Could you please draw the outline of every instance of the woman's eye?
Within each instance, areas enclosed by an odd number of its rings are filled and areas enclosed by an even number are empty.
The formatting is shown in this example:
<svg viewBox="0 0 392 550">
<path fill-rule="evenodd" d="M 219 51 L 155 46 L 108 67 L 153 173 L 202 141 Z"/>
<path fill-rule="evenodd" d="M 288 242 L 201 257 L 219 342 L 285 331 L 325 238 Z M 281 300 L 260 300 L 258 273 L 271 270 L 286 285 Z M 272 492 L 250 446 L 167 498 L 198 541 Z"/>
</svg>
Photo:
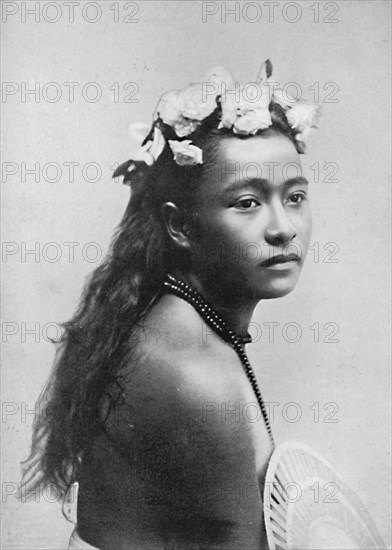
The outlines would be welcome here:
<svg viewBox="0 0 392 550">
<path fill-rule="evenodd" d="M 289 200 L 291 203 L 298 204 L 305 200 L 306 200 L 306 194 L 302 192 L 297 192 L 290 195 Z"/>
<path fill-rule="evenodd" d="M 237 208 L 245 210 L 257 207 L 258 205 L 259 207 L 259 203 L 257 200 L 250 198 L 246 198 L 248 199 L 242 199 L 238 201 L 235 205 Z"/>
</svg>

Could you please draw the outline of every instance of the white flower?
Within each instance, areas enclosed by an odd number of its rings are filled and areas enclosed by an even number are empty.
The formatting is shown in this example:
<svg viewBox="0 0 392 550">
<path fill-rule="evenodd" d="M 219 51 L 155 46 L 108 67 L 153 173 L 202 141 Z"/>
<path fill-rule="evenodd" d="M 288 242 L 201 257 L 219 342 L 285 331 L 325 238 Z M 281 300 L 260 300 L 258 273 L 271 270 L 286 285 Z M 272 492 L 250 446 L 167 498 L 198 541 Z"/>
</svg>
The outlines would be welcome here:
<svg viewBox="0 0 392 550">
<path fill-rule="evenodd" d="M 179 137 L 184 137 L 189 135 L 195 131 L 200 124 L 200 122 L 195 120 L 191 120 L 184 117 L 180 115 L 179 119 L 175 122 L 173 126 L 176 133 Z"/>
<path fill-rule="evenodd" d="M 144 140 L 150 132 L 150 127 L 142 123 L 134 123 L 129 126 L 129 131 L 134 141 L 133 148 L 132 147 L 130 156 L 133 161 L 143 161 L 148 165 L 152 165 L 157 159 L 163 150 L 165 144 L 165 140 L 159 128 L 155 127 L 154 132 L 153 139 L 148 141 L 144 146 L 142 144 Z"/>
<path fill-rule="evenodd" d="M 215 66 L 207 73 L 203 79 L 203 82 L 207 84 L 217 84 L 221 88 L 218 92 L 218 96 L 221 92 L 222 88 L 222 84 L 224 83 L 226 89 L 234 89 L 235 85 L 235 80 L 231 74 L 228 70 L 221 66 Z"/>
<path fill-rule="evenodd" d="M 172 127 L 179 138 L 183 138 L 192 135 L 206 118 L 214 112 L 219 96 L 222 111 L 221 118 L 218 128 L 227 128 L 237 134 L 246 135 L 252 135 L 271 126 L 272 122 L 269 107 L 272 100 L 284 109 L 290 126 L 296 131 L 297 139 L 302 140 L 306 138 L 310 127 L 315 126 L 317 120 L 318 108 L 313 104 L 305 100 L 297 100 L 279 88 L 273 90 L 270 82 L 272 71 L 272 64 L 268 59 L 261 66 L 256 82 L 251 82 L 241 87 L 235 82 L 231 73 L 221 66 L 214 67 L 205 76 L 203 82 L 190 84 L 182 91 L 175 90 L 163 94 L 154 113 L 154 120 L 160 117 L 165 124 Z M 179 162 L 190 163 L 194 161 L 199 162 L 195 157 L 184 159 L 178 157 Z M 183 147 L 187 144 L 192 147 L 188 141 L 182 141 Z M 142 156 L 146 158 L 145 152 L 150 152 L 143 148 Z"/>
<path fill-rule="evenodd" d="M 306 100 L 299 100 L 292 108 L 287 111 L 286 115 L 289 123 L 292 128 L 301 132 L 308 127 L 314 127 L 317 122 L 318 117 L 319 109 L 317 105 Z"/>
<path fill-rule="evenodd" d="M 241 87 L 238 94 L 227 94 L 222 103 L 222 116 L 219 128 L 233 128 L 234 133 L 241 134 L 254 134 L 259 130 L 267 129 L 272 123 L 271 117 L 269 112 L 270 96 L 269 86 L 262 84 L 254 83 L 250 83 Z"/>
<path fill-rule="evenodd" d="M 162 95 L 154 112 L 154 120 L 160 117 L 164 123 L 172 127 L 179 137 L 184 137 L 195 131 L 200 124 L 200 120 L 195 120 L 191 118 L 187 118 L 183 113 L 189 114 L 193 114 L 192 109 L 192 95 L 190 92 L 185 98 L 185 103 L 183 92 L 176 90 L 170 91 Z M 187 104 L 189 109 L 189 113 L 187 110 Z"/>
<path fill-rule="evenodd" d="M 236 119 L 239 114 L 239 105 L 236 101 L 234 96 L 227 94 L 223 101 L 221 102 L 222 114 L 220 123 L 218 128 L 226 128 L 231 129 Z"/>
<path fill-rule="evenodd" d="M 257 131 L 267 129 L 272 123 L 270 112 L 266 109 L 261 109 L 253 111 L 248 111 L 245 115 L 237 117 L 234 123 L 233 128 L 233 132 L 237 134 L 246 135 L 253 135 L 257 133 Z"/>
<path fill-rule="evenodd" d="M 159 116 L 165 124 L 172 126 L 181 118 L 181 110 L 182 104 L 180 98 L 180 93 L 177 89 L 163 94 L 160 99 L 154 113 L 154 121 Z"/>
<path fill-rule="evenodd" d="M 259 109 L 264 110 L 268 108 L 270 101 L 270 89 L 267 85 L 251 82 L 241 87 L 240 98 L 239 105 L 241 114 L 246 114 L 248 111 L 259 110 Z"/>
<path fill-rule="evenodd" d="M 178 141 L 173 140 L 169 140 L 169 145 L 174 155 L 174 160 L 178 165 L 183 166 L 190 166 L 203 163 L 202 154 L 201 149 L 196 146 L 192 144 L 190 140 Z"/>
<path fill-rule="evenodd" d="M 236 85 L 234 78 L 228 70 L 220 66 L 216 66 L 211 69 L 203 78 L 203 90 L 206 96 L 207 94 L 215 99 L 215 103 L 218 96 L 225 97 L 227 90 L 234 90 Z"/>
<path fill-rule="evenodd" d="M 192 83 L 183 90 L 180 97 L 181 105 L 181 113 L 183 117 L 193 120 L 201 121 L 208 117 L 216 108 L 216 97 L 217 95 L 206 93 L 206 89 L 203 83 Z"/>
</svg>

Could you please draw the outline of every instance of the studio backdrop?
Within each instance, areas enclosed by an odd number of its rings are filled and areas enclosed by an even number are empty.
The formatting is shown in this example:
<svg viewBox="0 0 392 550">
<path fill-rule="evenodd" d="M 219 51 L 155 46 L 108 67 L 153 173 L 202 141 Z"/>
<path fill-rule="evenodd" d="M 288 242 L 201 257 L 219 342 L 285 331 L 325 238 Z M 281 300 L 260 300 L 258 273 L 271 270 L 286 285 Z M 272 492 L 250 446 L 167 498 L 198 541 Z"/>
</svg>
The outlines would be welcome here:
<svg viewBox="0 0 392 550">
<path fill-rule="evenodd" d="M 388 351 L 389 255 L 389 91 L 390 3 L 382 1 L 290 2 L 175 2 L 151 1 L 8 2 L 2 2 L 3 72 L 2 241 L 3 299 L 2 317 L 3 547 L 9 549 L 65 549 L 73 526 L 65 521 L 55 489 L 34 494 L 31 503 L 15 498 L 20 488 L 20 462 L 28 455 L 33 417 L 43 412 L 33 408 L 53 364 L 55 346 L 50 342 L 61 337 L 61 323 L 69 319 L 77 306 L 85 279 L 101 262 L 129 198 L 130 189 L 110 177 L 118 164 L 129 158 L 128 124 L 137 121 L 149 123 L 160 94 L 198 80 L 214 65 L 224 65 L 242 82 L 253 81 L 263 60 L 271 59 L 275 78 L 291 95 L 310 98 L 322 107 L 322 118 L 301 160 L 310 183 L 314 231 L 303 275 L 295 291 L 283 299 L 261 302 L 249 328 L 254 341 L 248 350 L 262 389 L 277 442 L 295 438 L 316 448 L 334 464 L 346 482 L 358 492 L 374 519 L 387 546 L 390 542 L 390 412 Z M 245 252 L 250 255 L 259 253 L 251 247 Z M 327 497 L 321 486 L 320 498 Z"/>
</svg>

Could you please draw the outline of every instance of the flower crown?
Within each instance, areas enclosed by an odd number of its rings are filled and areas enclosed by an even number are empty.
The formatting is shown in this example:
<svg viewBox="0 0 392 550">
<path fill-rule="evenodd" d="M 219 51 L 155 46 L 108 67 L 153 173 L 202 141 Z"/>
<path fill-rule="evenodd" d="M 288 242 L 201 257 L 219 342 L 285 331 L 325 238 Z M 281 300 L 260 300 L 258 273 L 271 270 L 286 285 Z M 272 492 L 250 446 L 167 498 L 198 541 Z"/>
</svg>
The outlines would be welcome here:
<svg viewBox="0 0 392 550">
<path fill-rule="evenodd" d="M 166 92 L 162 95 L 154 112 L 152 127 L 143 123 L 133 123 L 128 128 L 134 143 L 131 153 L 132 158 L 118 167 L 112 177 L 124 176 L 123 183 L 131 183 L 144 177 L 150 168 L 157 160 L 167 144 L 171 150 L 174 162 L 181 166 L 191 166 L 203 163 L 203 154 L 201 149 L 192 143 L 192 138 L 207 121 L 223 132 L 231 131 L 241 136 L 253 135 L 269 128 L 272 124 L 271 112 L 273 104 L 278 105 L 284 113 L 300 153 L 304 153 L 306 140 L 311 129 L 315 127 L 318 119 L 319 109 L 314 103 L 304 99 L 296 99 L 285 93 L 284 89 L 274 87 L 275 83 L 271 82 L 272 64 L 268 59 L 262 65 L 256 81 L 242 86 L 237 85 L 232 75 L 224 67 L 214 67 L 205 77 L 201 83 L 191 83 L 185 89 Z"/>
</svg>

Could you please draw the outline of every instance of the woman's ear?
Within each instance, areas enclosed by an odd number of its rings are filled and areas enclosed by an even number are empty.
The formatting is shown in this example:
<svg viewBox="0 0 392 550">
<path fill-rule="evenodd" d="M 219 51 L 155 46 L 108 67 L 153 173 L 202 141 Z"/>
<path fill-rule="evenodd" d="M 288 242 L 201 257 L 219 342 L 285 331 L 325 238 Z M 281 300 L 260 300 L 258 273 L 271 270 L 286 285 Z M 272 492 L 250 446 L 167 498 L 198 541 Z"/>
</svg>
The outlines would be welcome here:
<svg viewBox="0 0 392 550">
<path fill-rule="evenodd" d="M 190 215 L 182 213 L 174 203 L 170 202 L 165 202 L 161 208 L 161 212 L 166 228 L 171 239 L 179 246 L 184 249 L 191 249 L 191 244 L 190 236 L 191 228 L 191 224 Z"/>
</svg>

